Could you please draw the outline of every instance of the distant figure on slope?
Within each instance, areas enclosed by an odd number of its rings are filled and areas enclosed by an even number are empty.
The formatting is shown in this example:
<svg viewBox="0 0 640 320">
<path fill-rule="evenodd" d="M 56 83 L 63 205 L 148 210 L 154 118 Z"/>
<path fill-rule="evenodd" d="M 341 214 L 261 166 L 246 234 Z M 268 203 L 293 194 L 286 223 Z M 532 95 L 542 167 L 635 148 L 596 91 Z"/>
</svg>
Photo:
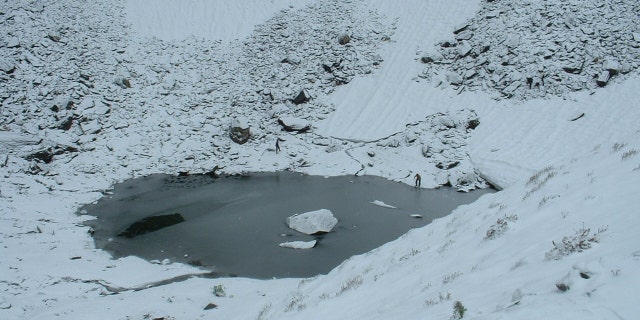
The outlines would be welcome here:
<svg viewBox="0 0 640 320">
<path fill-rule="evenodd" d="M 420 174 L 416 173 L 415 177 L 414 175 L 415 183 L 415 187 L 417 188 L 421 186 L 421 178 Z"/>
<path fill-rule="evenodd" d="M 275 149 L 277 154 L 280 150 L 281 151 L 279 143 L 280 142 L 282 141 L 283 143 L 285 140 L 278 138 L 277 138 L 276 142 L 276 146 Z"/>
</svg>

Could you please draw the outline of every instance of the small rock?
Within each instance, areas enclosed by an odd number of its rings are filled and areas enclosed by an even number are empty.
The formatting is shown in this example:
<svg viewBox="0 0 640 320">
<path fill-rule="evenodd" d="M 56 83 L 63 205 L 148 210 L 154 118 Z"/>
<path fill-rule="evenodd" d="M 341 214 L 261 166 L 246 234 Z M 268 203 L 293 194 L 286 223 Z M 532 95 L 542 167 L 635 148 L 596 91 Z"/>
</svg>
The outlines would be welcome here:
<svg viewBox="0 0 640 320">
<path fill-rule="evenodd" d="M 479 119 L 471 119 L 473 120 L 469 120 L 467 124 L 466 129 L 469 129 L 474 130 L 480 123 Z"/>
<path fill-rule="evenodd" d="M 226 292 L 224 291 L 224 287 L 221 285 L 218 285 L 214 286 L 214 294 L 218 297 L 224 297 L 226 296 Z"/>
<path fill-rule="evenodd" d="M 20 42 L 19 38 L 15 37 L 11 37 L 7 39 L 7 45 L 5 45 L 9 48 L 13 48 L 20 47 Z"/>
<path fill-rule="evenodd" d="M 485 18 L 489 19 L 492 18 L 498 17 L 502 12 L 499 10 L 493 10 L 491 11 L 490 11 L 485 14 Z"/>
<path fill-rule="evenodd" d="M 421 56 L 421 62 L 425 63 L 429 63 L 440 62 L 443 58 L 442 54 L 436 51 L 432 51 L 434 52 L 428 52 Z"/>
<path fill-rule="evenodd" d="M 462 41 L 463 40 L 468 40 L 472 38 L 474 34 L 469 30 L 466 30 L 461 32 L 455 36 L 456 40 Z"/>
<path fill-rule="evenodd" d="M 457 34 L 467 29 L 469 26 L 470 25 L 468 21 L 455 27 L 453 33 L 456 34 Z"/>
<path fill-rule="evenodd" d="M 57 42 L 58 42 L 62 39 L 59 36 L 51 34 L 48 34 L 47 37 L 48 38 L 52 41 Z"/>
<path fill-rule="evenodd" d="M 457 53 L 459 57 L 464 57 L 468 55 L 471 52 L 472 48 L 470 44 L 469 46 L 469 43 L 465 41 L 464 40 L 461 44 L 456 47 Z"/>
<path fill-rule="evenodd" d="M 287 63 L 293 65 L 298 65 L 301 63 L 302 59 L 296 56 L 290 56 L 285 58 L 280 62 L 283 63 Z M 262 92 L 265 94 L 269 94 L 270 93 Z"/>
<path fill-rule="evenodd" d="M 607 70 L 603 70 L 605 71 L 600 72 L 596 80 L 596 84 L 600 87 L 605 87 L 608 82 L 610 78 L 611 73 Z"/>
<path fill-rule="evenodd" d="M 463 80 L 462 75 L 461 77 L 458 73 L 450 71 L 451 72 L 447 72 L 446 77 L 447 82 L 448 82 L 452 85 L 458 85 L 462 84 Z"/>
<path fill-rule="evenodd" d="M 214 309 L 218 307 L 215 303 L 211 303 L 207 304 L 204 308 L 204 310 L 209 310 Z"/>
<path fill-rule="evenodd" d="M 583 68 L 584 63 L 582 62 L 573 61 L 566 65 L 562 68 L 565 72 L 573 74 L 580 74 Z"/>
<path fill-rule="evenodd" d="M 278 123 L 282 126 L 285 131 L 290 132 L 305 133 L 311 129 L 311 125 L 307 120 L 291 117 L 283 117 L 278 119 Z"/>
<path fill-rule="evenodd" d="M 610 72 L 612 74 L 618 73 L 621 69 L 621 65 L 617 59 L 610 57 L 606 58 L 603 62 L 603 69 Z"/>
<path fill-rule="evenodd" d="M 315 144 L 321 146 L 327 146 L 331 145 L 331 140 L 327 138 L 317 138 L 313 140 L 313 144 Z"/>
<path fill-rule="evenodd" d="M 307 90 L 301 90 L 297 96 L 291 101 L 296 105 L 308 102 L 310 99 L 310 95 L 305 91 Z"/>
<path fill-rule="evenodd" d="M 338 39 L 338 43 L 341 45 L 345 45 L 351 41 L 351 39 L 349 35 L 347 34 L 341 34 Z"/>
<path fill-rule="evenodd" d="M 445 163 L 440 162 L 436 164 L 436 167 L 443 170 L 448 170 L 453 168 L 459 165 L 461 163 L 458 161 L 453 161 L 455 162 Z"/>
<path fill-rule="evenodd" d="M 440 123 L 441 124 L 448 128 L 455 128 L 456 126 L 455 122 L 454 121 L 451 117 L 442 115 L 444 116 L 439 117 L 438 120 Z"/>
</svg>

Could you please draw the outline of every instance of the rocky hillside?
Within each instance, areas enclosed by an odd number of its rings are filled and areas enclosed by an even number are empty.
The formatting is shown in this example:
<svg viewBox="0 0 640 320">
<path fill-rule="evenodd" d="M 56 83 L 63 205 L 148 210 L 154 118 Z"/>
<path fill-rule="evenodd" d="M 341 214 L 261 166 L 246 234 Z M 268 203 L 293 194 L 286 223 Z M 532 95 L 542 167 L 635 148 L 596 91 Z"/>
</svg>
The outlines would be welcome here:
<svg viewBox="0 0 640 320">
<path fill-rule="evenodd" d="M 538 1 L 518 0 L 514 1 L 485 1 L 476 16 L 452 30 L 451 39 L 444 39 L 421 57 L 421 61 L 427 65 L 421 76 L 433 79 L 437 84 L 445 83 L 461 90 L 488 90 L 496 92 L 496 98 L 526 99 L 551 96 L 566 96 L 573 91 L 592 90 L 605 86 L 611 81 L 615 81 L 640 67 L 640 3 L 636 1 L 601 1 L 597 2 L 573 1 Z"/>
</svg>

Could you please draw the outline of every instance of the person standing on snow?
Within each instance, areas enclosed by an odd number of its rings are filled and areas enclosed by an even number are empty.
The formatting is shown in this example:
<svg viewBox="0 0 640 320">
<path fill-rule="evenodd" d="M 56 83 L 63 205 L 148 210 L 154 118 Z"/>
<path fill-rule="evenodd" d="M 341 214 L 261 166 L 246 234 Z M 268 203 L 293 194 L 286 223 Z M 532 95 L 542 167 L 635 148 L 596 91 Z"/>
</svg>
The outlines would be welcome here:
<svg viewBox="0 0 640 320">
<path fill-rule="evenodd" d="M 276 139 L 276 143 L 275 150 L 277 154 L 280 150 L 281 151 L 279 143 L 281 141 L 285 142 L 283 141 L 286 141 L 279 138 Z"/>
<path fill-rule="evenodd" d="M 415 177 L 414 175 L 415 183 L 415 187 L 417 188 L 421 186 L 421 178 L 420 174 L 416 173 Z"/>
</svg>

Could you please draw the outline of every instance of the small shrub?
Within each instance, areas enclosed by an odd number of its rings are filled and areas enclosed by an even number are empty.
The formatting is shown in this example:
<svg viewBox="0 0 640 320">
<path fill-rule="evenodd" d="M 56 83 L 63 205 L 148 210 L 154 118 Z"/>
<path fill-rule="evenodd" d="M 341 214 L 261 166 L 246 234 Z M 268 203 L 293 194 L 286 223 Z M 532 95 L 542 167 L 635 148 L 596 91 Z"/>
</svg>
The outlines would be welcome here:
<svg viewBox="0 0 640 320">
<path fill-rule="evenodd" d="M 558 260 L 567 255 L 577 252 L 581 252 L 590 248 L 591 248 L 592 243 L 598 243 L 600 234 L 608 229 L 605 227 L 601 228 L 595 233 L 591 234 L 591 229 L 587 229 L 583 228 L 579 230 L 572 236 L 563 238 L 560 244 L 552 240 L 553 248 L 544 254 L 547 260 Z"/>
<path fill-rule="evenodd" d="M 453 315 L 449 318 L 452 320 L 458 320 L 463 318 L 465 313 L 467 310 L 467 308 L 459 301 L 455 301 L 453 305 Z"/>
<path fill-rule="evenodd" d="M 553 195 L 549 196 L 544 196 L 540 201 L 538 207 L 540 208 L 544 206 L 547 202 L 556 198 L 560 197 L 560 195 Z"/>
<path fill-rule="evenodd" d="M 344 283 L 343 283 L 340 291 L 339 294 L 341 294 L 345 292 L 350 290 L 355 289 L 360 286 L 363 282 L 363 276 L 359 275 L 352 278 L 351 278 Z"/>
<path fill-rule="evenodd" d="M 452 273 L 451 273 L 444 276 L 442 280 L 443 285 L 446 284 L 447 284 L 453 281 L 461 275 L 462 275 L 462 273 L 457 271 Z"/>
<path fill-rule="evenodd" d="M 427 306 L 431 306 L 436 305 L 444 301 L 447 301 L 451 299 L 451 293 L 444 294 L 441 292 L 440 292 L 437 298 L 430 299 L 425 301 L 425 303 Z"/>
<path fill-rule="evenodd" d="M 612 147 L 612 152 L 615 152 L 621 149 L 627 145 L 624 143 L 615 143 Z"/>
<path fill-rule="evenodd" d="M 526 264 L 526 261 L 523 259 L 518 260 L 513 266 L 512 266 L 510 270 L 512 271 Z"/>
<path fill-rule="evenodd" d="M 441 254 L 445 252 L 454 242 L 452 240 L 448 240 L 447 242 L 440 246 L 437 250 L 437 252 Z"/>
<path fill-rule="evenodd" d="M 496 223 L 490 226 L 486 233 L 485 239 L 490 240 L 494 239 L 500 236 L 505 233 L 508 228 L 508 223 L 509 221 L 514 222 L 518 219 L 517 215 L 513 215 L 509 216 L 506 216 L 503 218 L 497 220 Z"/>
<path fill-rule="evenodd" d="M 637 154 L 638 152 L 637 150 L 633 149 L 628 151 L 627 151 L 622 154 L 621 159 L 624 160 L 625 160 Z"/>
<path fill-rule="evenodd" d="M 526 186 L 532 185 L 531 189 L 526 192 L 525 196 L 523 196 L 523 201 L 527 198 L 532 194 L 540 189 L 552 178 L 558 173 L 552 166 L 548 166 L 532 175 L 526 184 Z"/>
<path fill-rule="evenodd" d="M 263 307 L 259 313 L 257 319 L 258 320 L 266 319 L 267 314 L 268 314 L 272 307 L 271 303 L 269 303 L 264 306 Z"/>
<path fill-rule="evenodd" d="M 420 253 L 420 250 L 413 248 L 412 248 L 411 252 L 399 258 L 399 262 L 400 261 L 408 260 L 409 258 L 414 256 Z"/>
<path fill-rule="evenodd" d="M 296 309 L 300 311 L 306 308 L 306 304 L 302 303 L 304 297 L 303 297 L 302 293 L 298 292 L 297 292 L 292 295 L 292 296 L 289 302 L 289 303 L 285 309 L 285 312 L 289 312 L 294 310 Z"/>
<path fill-rule="evenodd" d="M 553 172 L 553 166 L 547 166 L 530 177 L 526 185 L 528 185 L 527 186 L 538 182 L 541 177 L 546 173 Z"/>
</svg>

